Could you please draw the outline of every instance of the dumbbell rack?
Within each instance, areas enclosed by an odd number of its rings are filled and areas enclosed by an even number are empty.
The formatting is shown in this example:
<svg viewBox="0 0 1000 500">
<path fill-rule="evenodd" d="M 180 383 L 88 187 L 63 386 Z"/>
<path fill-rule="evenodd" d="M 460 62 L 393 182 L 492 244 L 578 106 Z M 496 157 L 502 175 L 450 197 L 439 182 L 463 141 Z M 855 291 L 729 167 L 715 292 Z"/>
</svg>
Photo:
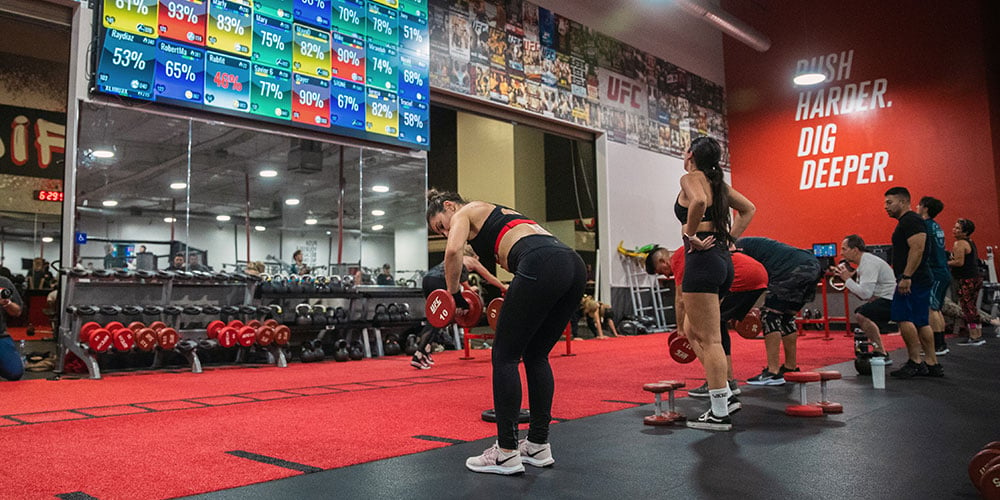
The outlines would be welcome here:
<svg viewBox="0 0 1000 500">
<path fill-rule="evenodd" d="M 57 374 L 63 373 L 67 354 L 71 352 L 84 362 L 90 379 L 101 379 L 101 371 L 96 354 L 81 343 L 80 333 L 85 317 L 69 312 L 79 307 L 89 305 L 123 304 L 128 305 L 185 306 L 197 303 L 232 304 L 239 305 L 249 303 L 253 295 L 254 281 L 221 280 L 212 277 L 202 276 L 179 281 L 168 275 L 158 274 L 150 278 L 109 276 L 78 276 L 71 274 L 67 278 L 64 297 L 64 304 L 71 321 L 61 321 L 59 330 L 57 350 L 59 354 L 56 369 Z M 182 353 L 195 373 L 203 371 L 196 351 Z M 178 330 L 184 339 L 204 335 L 205 329 Z M 165 353 L 156 347 L 152 369 L 163 366 Z M 177 317 L 161 313 L 155 320 L 162 321 L 178 328 Z M 105 323 L 113 319 L 100 312 L 92 318 Z"/>
<path fill-rule="evenodd" d="M 664 290 L 660 285 L 658 277 L 647 274 L 642 263 L 638 258 L 618 253 L 625 274 L 631 300 L 632 311 L 635 318 L 640 318 L 651 313 L 656 322 L 657 330 L 664 331 L 667 327 L 665 311 L 674 307 L 670 305 L 664 305 L 662 297 Z M 644 300 L 644 296 L 647 292 L 650 298 L 648 305 Z"/>
</svg>

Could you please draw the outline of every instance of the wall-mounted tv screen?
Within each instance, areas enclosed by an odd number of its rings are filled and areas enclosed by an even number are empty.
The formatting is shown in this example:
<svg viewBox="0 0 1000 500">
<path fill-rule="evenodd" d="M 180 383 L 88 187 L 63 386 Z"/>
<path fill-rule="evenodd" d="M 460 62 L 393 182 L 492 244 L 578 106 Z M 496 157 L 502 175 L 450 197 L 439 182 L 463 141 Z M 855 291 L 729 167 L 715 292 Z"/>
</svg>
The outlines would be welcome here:
<svg viewBox="0 0 1000 500">
<path fill-rule="evenodd" d="M 429 44 L 427 0 L 98 0 L 96 8 L 97 59 L 94 70 L 94 92 L 244 117 L 418 149 L 429 149 Z"/>
</svg>

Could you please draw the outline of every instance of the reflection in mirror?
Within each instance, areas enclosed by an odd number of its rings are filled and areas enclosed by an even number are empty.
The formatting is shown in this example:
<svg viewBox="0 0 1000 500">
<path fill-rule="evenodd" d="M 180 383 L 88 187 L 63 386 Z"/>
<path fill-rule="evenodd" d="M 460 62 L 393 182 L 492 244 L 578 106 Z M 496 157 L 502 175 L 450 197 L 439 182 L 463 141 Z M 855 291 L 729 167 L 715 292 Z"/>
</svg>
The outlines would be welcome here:
<svg viewBox="0 0 1000 500">
<path fill-rule="evenodd" d="M 418 287 L 427 268 L 427 229 L 425 220 L 426 158 L 423 154 L 412 156 L 365 148 L 362 164 L 361 228 L 363 233 L 361 260 L 365 280 L 372 284 Z"/>
<path fill-rule="evenodd" d="M 249 261 L 256 272 L 271 275 L 283 274 L 344 275 L 352 263 L 357 263 L 360 255 L 359 182 L 359 148 L 343 146 L 209 123 L 193 122 L 193 134 L 191 184 L 191 253 L 197 253 L 201 264 L 216 270 L 245 269 Z"/>
<path fill-rule="evenodd" d="M 136 110 L 91 104 L 81 104 L 75 206 L 76 231 L 86 234 L 86 243 L 77 245 L 71 263 L 89 269 L 164 269 L 171 266 L 175 240 L 182 239 L 187 232 L 184 211 L 187 196 L 189 120 L 152 115 Z"/>
</svg>

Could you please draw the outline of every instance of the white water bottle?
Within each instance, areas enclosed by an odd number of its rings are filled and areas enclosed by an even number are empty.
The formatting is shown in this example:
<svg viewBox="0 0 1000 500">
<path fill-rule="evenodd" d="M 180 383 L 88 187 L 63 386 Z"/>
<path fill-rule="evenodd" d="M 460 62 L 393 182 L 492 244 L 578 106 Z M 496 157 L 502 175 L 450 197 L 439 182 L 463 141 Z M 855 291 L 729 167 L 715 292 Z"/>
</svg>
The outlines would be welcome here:
<svg viewBox="0 0 1000 500">
<path fill-rule="evenodd" d="M 885 358 L 878 356 L 870 358 L 870 362 L 873 386 L 876 389 L 885 389 Z"/>
</svg>

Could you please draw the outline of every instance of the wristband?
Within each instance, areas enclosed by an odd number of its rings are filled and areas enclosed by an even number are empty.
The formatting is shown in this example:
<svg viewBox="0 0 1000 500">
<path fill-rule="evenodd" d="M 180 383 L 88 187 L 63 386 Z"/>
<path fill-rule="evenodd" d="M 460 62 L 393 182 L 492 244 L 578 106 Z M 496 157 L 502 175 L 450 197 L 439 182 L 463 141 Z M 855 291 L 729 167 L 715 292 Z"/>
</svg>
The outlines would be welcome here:
<svg viewBox="0 0 1000 500">
<path fill-rule="evenodd" d="M 912 280 L 912 276 L 903 274 L 903 275 L 900 276 L 900 280 Z"/>
</svg>

